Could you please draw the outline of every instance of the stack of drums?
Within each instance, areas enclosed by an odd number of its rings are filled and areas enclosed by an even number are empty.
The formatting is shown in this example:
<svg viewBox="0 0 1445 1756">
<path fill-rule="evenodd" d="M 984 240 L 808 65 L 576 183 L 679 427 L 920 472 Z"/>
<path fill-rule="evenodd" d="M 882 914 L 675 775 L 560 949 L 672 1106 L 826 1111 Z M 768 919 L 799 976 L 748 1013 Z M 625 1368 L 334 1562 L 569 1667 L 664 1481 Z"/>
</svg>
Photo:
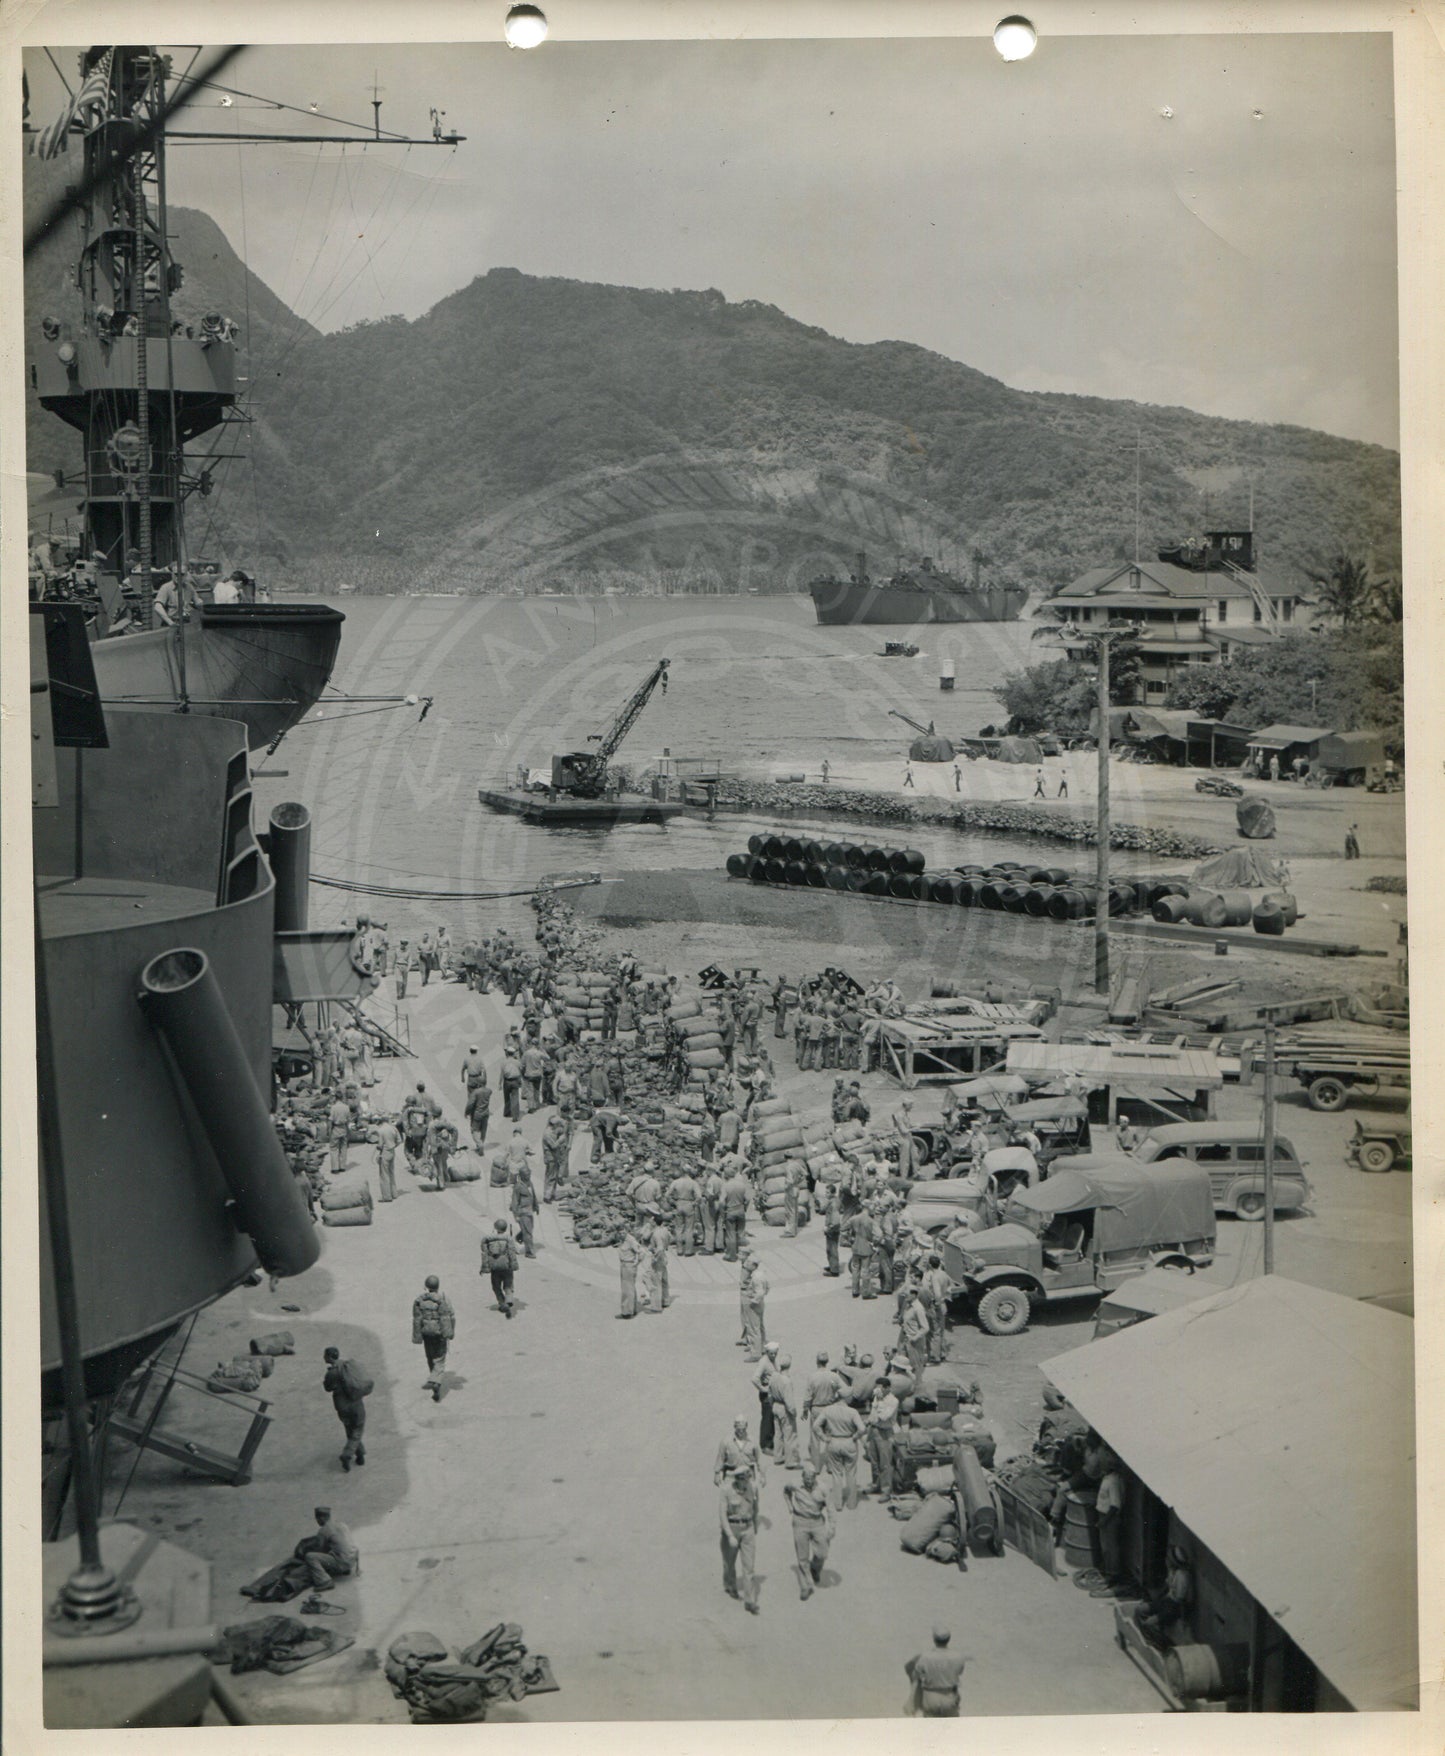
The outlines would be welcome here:
<svg viewBox="0 0 1445 1756">
<path fill-rule="evenodd" d="M 1063 1545 L 1065 1556 L 1070 1565 L 1078 1569 L 1098 1567 L 1095 1495 L 1070 1489 L 1066 1495 L 1063 1528 Z"/>
</svg>

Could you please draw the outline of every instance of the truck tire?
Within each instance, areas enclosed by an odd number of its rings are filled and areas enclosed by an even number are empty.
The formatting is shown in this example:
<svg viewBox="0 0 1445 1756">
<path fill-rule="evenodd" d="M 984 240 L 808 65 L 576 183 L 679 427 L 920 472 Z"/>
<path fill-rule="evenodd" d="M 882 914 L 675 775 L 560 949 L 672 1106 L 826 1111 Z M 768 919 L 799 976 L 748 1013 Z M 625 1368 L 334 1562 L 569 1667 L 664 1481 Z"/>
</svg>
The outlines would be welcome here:
<svg viewBox="0 0 1445 1756">
<path fill-rule="evenodd" d="M 992 1286 L 980 1298 L 977 1308 L 978 1321 L 985 1332 L 995 1336 L 1008 1336 L 1020 1334 L 1027 1328 L 1031 1312 L 1030 1296 L 1026 1289 L 1008 1284 Z"/>
<path fill-rule="evenodd" d="M 1332 1113 L 1344 1109 L 1348 1099 L 1348 1088 L 1343 1081 L 1333 1076 L 1323 1075 L 1313 1080 L 1308 1089 L 1308 1101 L 1311 1107 L 1317 1111 Z"/>
<path fill-rule="evenodd" d="M 1263 1191 L 1256 1189 L 1244 1189 L 1235 1194 L 1232 1204 L 1233 1212 L 1238 1219 L 1246 1221 L 1262 1221 L 1265 1216 L 1266 1205 Z"/>
<path fill-rule="evenodd" d="M 1372 1173 L 1382 1173 L 1391 1170 L 1395 1161 L 1395 1151 L 1387 1141 L 1369 1141 L 1361 1144 L 1358 1150 L 1358 1160 L 1361 1170 Z"/>
</svg>

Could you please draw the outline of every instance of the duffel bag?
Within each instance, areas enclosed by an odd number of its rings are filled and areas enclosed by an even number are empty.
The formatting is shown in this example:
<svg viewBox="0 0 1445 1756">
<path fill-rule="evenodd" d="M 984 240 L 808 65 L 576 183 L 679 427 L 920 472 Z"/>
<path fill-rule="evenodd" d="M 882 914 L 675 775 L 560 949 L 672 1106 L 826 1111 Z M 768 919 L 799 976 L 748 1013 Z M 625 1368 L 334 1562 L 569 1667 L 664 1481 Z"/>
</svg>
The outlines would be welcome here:
<svg viewBox="0 0 1445 1756">
<path fill-rule="evenodd" d="M 686 1057 L 689 1066 L 695 1071 L 707 1071 L 721 1068 L 726 1062 L 721 1048 L 709 1048 L 689 1053 Z"/>
<path fill-rule="evenodd" d="M 762 1101 L 754 1106 L 753 1114 L 754 1120 L 759 1120 L 791 1114 L 791 1104 L 789 1099 L 782 1097 L 772 1097 Z"/>
<path fill-rule="evenodd" d="M 323 1192 L 320 1204 L 325 1212 L 337 1212 L 359 1207 L 369 1207 L 373 1204 L 369 1185 L 340 1185 L 334 1185 Z"/>
<path fill-rule="evenodd" d="M 294 1338 L 291 1331 L 282 1330 L 251 1338 L 249 1345 L 249 1354 L 277 1357 L 295 1354 Z"/>
<path fill-rule="evenodd" d="M 927 1494 L 917 1510 L 904 1525 L 900 1534 L 900 1545 L 904 1551 L 915 1555 L 923 1553 L 931 1542 L 938 1538 L 944 1527 L 956 1517 L 952 1493 Z"/>
<path fill-rule="evenodd" d="M 800 1129 L 790 1123 L 778 1123 L 769 1121 L 756 1131 L 756 1136 L 763 1150 L 769 1151 L 781 1148 L 792 1150 L 801 1149 L 803 1145 L 803 1137 Z"/>
<path fill-rule="evenodd" d="M 322 1212 L 323 1224 L 329 1227 L 344 1226 L 368 1226 L 373 1223 L 373 1210 L 369 1207 L 356 1207 L 343 1210 Z"/>
</svg>

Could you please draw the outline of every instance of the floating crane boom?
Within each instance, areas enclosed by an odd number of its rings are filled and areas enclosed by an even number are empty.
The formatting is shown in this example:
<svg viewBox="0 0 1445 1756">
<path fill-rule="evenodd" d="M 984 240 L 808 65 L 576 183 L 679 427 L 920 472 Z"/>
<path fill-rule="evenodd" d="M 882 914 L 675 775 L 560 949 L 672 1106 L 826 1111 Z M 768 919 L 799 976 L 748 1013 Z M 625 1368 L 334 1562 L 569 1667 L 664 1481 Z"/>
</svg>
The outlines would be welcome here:
<svg viewBox="0 0 1445 1756">
<path fill-rule="evenodd" d="M 605 788 L 608 761 L 620 746 L 660 683 L 665 693 L 669 660 L 665 658 L 659 661 L 646 679 L 628 700 L 607 732 L 600 739 L 596 749 L 554 756 L 552 763 L 552 786 L 554 790 L 584 797 L 599 797 Z"/>
<path fill-rule="evenodd" d="M 927 762 L 946 762 L 954 760 L 957 752 L 953 742 L 935 732 L 934 722 L 930 721 L 926 727 L 898 710 L 889 710 L 891 717 L 895 717 L 916 731 L 920 735 L 910 744 L 909 753 L 911 760 Z"/>
<path fill-rule="evenodd" d="M 891 717 L 896 717 L 922 735 L 927 736 L 935 735 L 933 721 L 926 727 L 907 715 L 897 710 L 889 710 Z"/>
</svg>

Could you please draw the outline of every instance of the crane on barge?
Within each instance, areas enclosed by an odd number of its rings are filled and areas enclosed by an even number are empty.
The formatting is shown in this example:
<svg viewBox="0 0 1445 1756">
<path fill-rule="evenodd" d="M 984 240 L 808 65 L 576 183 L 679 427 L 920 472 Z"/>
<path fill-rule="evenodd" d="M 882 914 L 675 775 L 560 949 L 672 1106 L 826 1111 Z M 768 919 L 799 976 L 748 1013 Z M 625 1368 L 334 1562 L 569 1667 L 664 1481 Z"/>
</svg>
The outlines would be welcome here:
<svg viewBox="0 0 1445 1756">
<path fill-rule="evenodd" d="M 607 732 L 603 735 L 593 734 L 597 741 L 597 749 L 553 755 L 551 784 L 553 792 L 583 799 L 597 799 L 603 797 L 606 787 L 608 762 L 624 740 L 659 684 L 665 694 L 670 659 L 660 659 L 649 675 L 628 700 Z"/>
</svg>

